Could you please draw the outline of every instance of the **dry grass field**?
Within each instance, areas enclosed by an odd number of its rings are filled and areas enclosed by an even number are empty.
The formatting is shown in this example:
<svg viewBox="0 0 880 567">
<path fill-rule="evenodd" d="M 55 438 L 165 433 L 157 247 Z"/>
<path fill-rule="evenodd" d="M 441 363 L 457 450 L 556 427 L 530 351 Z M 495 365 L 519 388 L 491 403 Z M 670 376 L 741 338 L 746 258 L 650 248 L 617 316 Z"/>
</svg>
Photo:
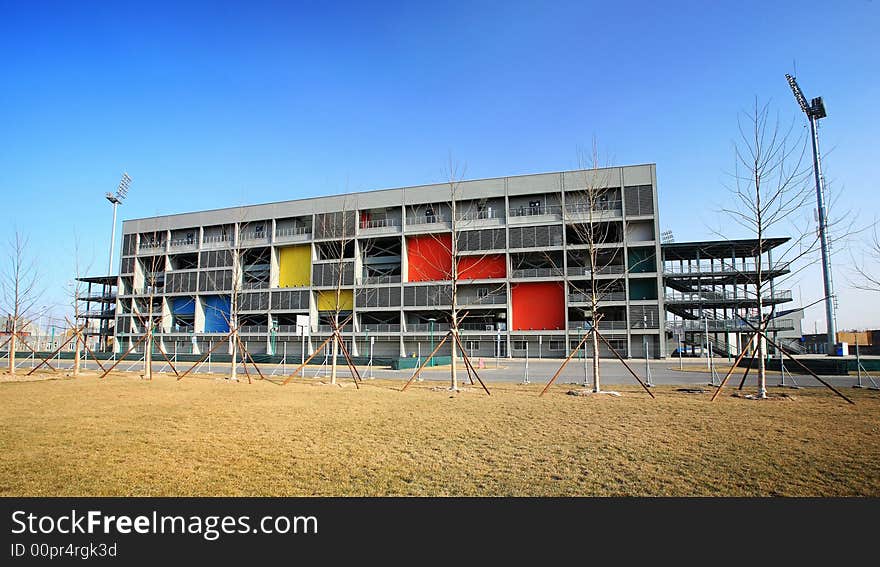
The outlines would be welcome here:
<svg viewBox="0 0 880 567">
<path fill-rule="evenodd" d="M 165 375 L 150 382 L 122 373 L 100 381 L 93 375 L 76 379 L 45 375 L 39 381 L 0 378 L 0 495 L 453 495 L 676 495 L 795 496 L 880 495 L 880 393 L 848 390 L 858 405 L 850 406 L 826 390 L 786 390 L 795 398 L 755 401 L 724 395 L 712 404 L 708 395 L 677 392 L 674 387 L 657 387 L 654 401 L 636 387 L 621 388 L 622 396 L 577 397 L 565 395 L 569 387 L 561 384 L 539 399 L 541 385 L 493 384 L 491 397 L 472 387 L 458 394 L 431 390 L 434 383 L 420 382 L 401 394 L 401 382 L 368 381 L 360 390 L 301 382 L 282 387 L 269 382 L 231 383 L 206 377 L 189 377 L 179 382 Z"/>
</svg>

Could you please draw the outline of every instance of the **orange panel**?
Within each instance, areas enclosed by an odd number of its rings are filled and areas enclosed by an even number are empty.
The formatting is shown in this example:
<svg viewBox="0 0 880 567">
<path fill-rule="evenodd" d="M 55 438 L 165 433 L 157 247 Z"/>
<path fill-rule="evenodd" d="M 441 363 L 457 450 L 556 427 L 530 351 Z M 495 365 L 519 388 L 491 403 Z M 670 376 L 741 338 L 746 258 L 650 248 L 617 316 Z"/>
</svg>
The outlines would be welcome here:
<svg viewBox="0 0 880 567">
<path fill-rule="evenodd" d="M 486 255 L 484 256 L 463 256 L 459 258 L 458 267 L 458 280 L 464 280 L 495 278 L 504 278 L 506 275 L 506 260 L 504 255 Z"/>
<path fill-rule="evenodd" d="M 563 330 L 565 318 L 564 289 L 563 284 L 556 282 L 540 282 L 536 283 L 515 284 L 511 286 L 512 302 L 512 330 Z"/>
<path fill-rule="evenodd" d="M 437 235 L 424 235 L 407 237 L 408 282 L 450 280 L 452 271 L 451 234 L 441 234 Z"/>
</svg>

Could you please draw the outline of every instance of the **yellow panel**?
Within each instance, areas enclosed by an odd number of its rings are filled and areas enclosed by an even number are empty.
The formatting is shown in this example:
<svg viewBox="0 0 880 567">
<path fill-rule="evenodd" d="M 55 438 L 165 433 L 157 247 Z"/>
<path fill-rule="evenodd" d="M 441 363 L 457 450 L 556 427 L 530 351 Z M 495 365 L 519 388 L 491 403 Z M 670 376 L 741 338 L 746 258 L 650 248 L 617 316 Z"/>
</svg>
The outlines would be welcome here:
<svg viewBox="0 0 880 567">
<path fill-rule="evenodd" d="M 317 309 L 320 311 L 337 311 L 336 300 L 336 290 L 328 290 L 326 291 L 321 291 L 317 293 Z M 353 307 L 353 299 L 352 290 L 340 290 L 338 310 L 343 311 L 351 310 Z"/>
<path fill-rule="evenodd" d="M 310 245 L 303 245 L 299 246 L 286 247 L 279 250 L 279 287 L 297 287 L 308 286 L 310 283 L 310 277 L 311 255 Z"/>
</svg>

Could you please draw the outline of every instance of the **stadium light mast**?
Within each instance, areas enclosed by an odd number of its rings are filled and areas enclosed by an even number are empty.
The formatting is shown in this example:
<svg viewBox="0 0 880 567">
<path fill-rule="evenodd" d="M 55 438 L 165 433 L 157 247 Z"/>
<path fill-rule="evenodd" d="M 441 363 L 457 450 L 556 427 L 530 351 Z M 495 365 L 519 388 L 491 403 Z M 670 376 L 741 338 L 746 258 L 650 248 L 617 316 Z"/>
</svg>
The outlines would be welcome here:
<svg viewBox="0 0 880 567">
<path fill-rule="evenodd" d="M 117 214 L 117 207 L 126 197 L 132 180 L 128 174 L 124 172 L 118 186 L 115 194 L 109 192 L 105 194 L 105 198 L 113 205 L 113 217 L 110 243 L 108 267 L 108 276 L 112 275 L 113 253 L 115 237 L 115 230 Z"/>
<path fill-rule="evenodd" d="M 833 302 L 834 302 L 831 273 L 830 257 L 827 236 L 827 223 L 822 180 L 818 134 L 818 120 L 827 116 L 822 97 L 813 98 L 809 105 L 795 78 L 786 73 L 786 78 L 797 102 L 802 110 L 807 116 L 810 124 L 817 203 L 817 209 L 822 263 L 826 313 L 827 347 L 827 353 L 831 355 L 835 354 L 836 330 Z"/>
</svg>

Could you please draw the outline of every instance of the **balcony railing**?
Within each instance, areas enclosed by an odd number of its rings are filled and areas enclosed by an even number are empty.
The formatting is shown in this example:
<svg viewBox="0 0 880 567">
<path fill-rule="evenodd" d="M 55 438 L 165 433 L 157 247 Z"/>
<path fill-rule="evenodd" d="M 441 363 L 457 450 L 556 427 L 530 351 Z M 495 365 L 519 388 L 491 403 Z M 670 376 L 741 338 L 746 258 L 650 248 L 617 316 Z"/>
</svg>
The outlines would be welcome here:
<svg viewBox="0 0 880 567">
<path fill-rule="evenodd" d="M 401 327 L 400 324 L 380 323 L 365 323 L 361 325 L 361 331 L 366 332 L 399 332 Z"/>
<path fill-rule="evenodd" d="M 264 334 L 268 333 L 269 329 L 268 325 L 242 325 L 239 329 L 242 334 Z"/>
<path fill-rule="evenodd" d="M 753 293 L 749 294 L 737 293 L 730 291 L 717 292 L 713 291 L 702 291 L 698 292 L 667 292 L 664 297 L 667 302 L 701 302 L 724 301 L 755 301 L 757 296 Z M 765 301 L 780 301 L 789 300 L 793 297 L 790 290 L 782 290 L 771 293 L 763 293 L 761 298 Z"/>
<path fill-rule="evenodd" d="M 115 299 L 117 295 L 116 292 L 111 292 L 107 293 L 96 293 L 80 295 L 78 299 L 82 301 L 87 300 L 110 300 Z"/>
<path fill-rule="evenodd" d="M 263 231 L 251 231 L 247 232 L 241 232 L 241 241 L 260 241 L 267 240 L 268 236 L 267 232 Z"/>
<path fill-rule="evenodd" d="M 598 325 L 599 330 L 627 330 L 627 321 L 609 320 L 601 320 Z M 585 321 L 569 321 L 568 326 L 568 330 L 589 330 L 590 323 Z"/>
<path fill-rule="evenodd" d="M 458 305 L 476 305 L 499 304 L 506 304 L 507 300 L 506 294 L 491 294 L 481 297 L 462 297 L 458 298 Z"/>
<path fill-rule="evenodd" d="M 562 215 L 562 209 L 561 205 L 552 205 L 530 206 L 521 205 L 523 206 L 513 207 L 509 210 L 509 216 L 516 217 L 550 215 Z"/>
<path fill-rule="evenodd" d="M 232 237 L 229 235 L 207 235 L 202 238 L 202 243 L 206 245 L 217 246 L 226 246 L 230 245 L 232 241 Z"/>
<path fill-rule="evenodd" d="M 159 242 L 151 241 L 145 242 L 140 242 L 138 248 L 140 250 L 145 250 L 164 249 L 165 245 L 165 241 L 157 241 Z"/>
<path fill-rule="evenodd" d="M 448 218 L 442 215 L 425 215 L 423 216 L 414 216 L 407 219 L 407 224 L 410 225 L 441 224 L 448 222 Z"/>
<path fill-rule="evenodd" d="M 387 218 L 385 219 L 378 219 L 365 221 L 361 221 L 360 226 L 361 230 L 378 229 L 391 229 L 398 230 L 401 224 L 400 219 L 392 218 Z"/>
<path fill-rule="evenodd" d="M 734 265 L 730 263 L 717 264 L 712 266 L 706 265 L 664 265 L 663 269 L 663 273 L 672 275 L 681 274 L 699 274 L 736 273 L 753 274 L 757 272 L 758 263 L 752 262 L 745 262 L 747 263 Z M 790 264 L 789 262 L 777 262 L 773 263 L 765 262 L 761 264 L 761 272 L 780 271 L 788 269 Z"/>
<path fill-rule="evenodd" d="M 279 238 L 306 237 L 311 235 L 312 231 L 312 227 L 302 226 L 294 226 L 296 227 L 277 228 L 275 232 L 275 237 Z"/>
<path fill-rule="evenodd" d="M 595 214 L 613 214 L 618 216 L 622 214 L 622 204 L 621 200 L 608 200 L 610 201 L 598 202 L 592 207 L 587 203 L 580 202 L 578 203 L 566 203 L 566 211 L 571 214 L 578 214 L 589 215 L 591 211 Z"/>
<path fill-rule="evenodd" d="M 308 326 L 299 327 L 298 329 L 297 325 L 285 324 L 280 324 L 275 326 L 275 332 L 284 334 L 295 333 L 297 334 L 301 332 L 301 330 L 305 330 L 307 335 L 309 330 Z"/>
<path fill-rule="evenodd" d="M 603 266 L 598 266 L 594 272 L 589 267 L 581 266 L 569 266 L 567 272 L 569 276 L 590 276 L 594 273 L 600 275 L 622 274 L 626 271 L 624 265 L 614 264 Z"/>
<path fill-rule="evenodd" d="M 489 208 L 485 210 L 467 210 L 457 213 L 457 218 L 460 220 L 476 221 L 477 220 L 503 220 L 503 215 L 498 213 L 502 212 L 493 208 Z"/>
<path fill-rule="evenodd" d="M 78 315 L 83 318 L 111 318 L 115 316 L 115 310 L 90 310 L 88 311 L 82 312 Z"/>
<path fill-rule="evenodd" d="M 320 333 L 330 333 L 333 329 L 333 325 L 318 325 L 317 330 Z M 344 326 L 339 330 L 342 332 L 352 332 L 352 326 L 349 324 Z"/>
<path fill-rule="evenodd" d="M 750 326 L 741 320 L 737 319 L 709 319 L 705 320 L 693 320 L 671 321 L 667 322 L 666 329 L 670 331 L 694 332 L 703 333 L 707 331 L 712 332 L 743 331 L 747 331 L 752 330 Z M 780 320 L 770 320 L 765 330 L 772 331 L 787 331 L 794 330 L 795 326 L 793 321 L 789 319 L 784 319 Z M 757 326 L 757 320 L 749 320 L 753 325 Z"/>
<path fill-rule="evenodd" d="M 550 277 L 559 277 L 563 275 L 563 271 L 562 268 L 530 268 L 526 269 L 516 269 L 512 271 L 512 278 L 527 278 Z"/>
<path fill-rule="evenodd" d="M 401 275 L 384 275 L 382 276 L 367 276 L 363 277 L 362 281 L 362 285 L 380 284 L 397 283 L 401 283 Z"/>
<path fill-rule="evenodd" d="M 484 323 L 464 323 L 459 325 L 459 330 L 467 332 L 505 332 L 497 329 L 497 324 L 489 322 Z"/>
<path fill-rule="evenodd" d="M 182 239 L 173 239 L 169 241 L 169 246 L 172 248 L 194 249 L 197 245 L 195 238 L 184 238 Z"/>
<path fill-rule="evenodd" d="M 430 332 L 432 327 L 431 323 L 406 323 L 407 332 Z M 433 323 L 433 332 L 444 331 L 448 331 L 451 326 L 447 323 Z"/>
<path fill-rule="evenodd" d="M 600 301 L 626 301 L 626 292 L 599 292 L 597 300 Z M 572 292 L 568 294 L 569 303 L 587 303 L 591 302 L 591 297 L 588 293 Z"/>
</svg>

